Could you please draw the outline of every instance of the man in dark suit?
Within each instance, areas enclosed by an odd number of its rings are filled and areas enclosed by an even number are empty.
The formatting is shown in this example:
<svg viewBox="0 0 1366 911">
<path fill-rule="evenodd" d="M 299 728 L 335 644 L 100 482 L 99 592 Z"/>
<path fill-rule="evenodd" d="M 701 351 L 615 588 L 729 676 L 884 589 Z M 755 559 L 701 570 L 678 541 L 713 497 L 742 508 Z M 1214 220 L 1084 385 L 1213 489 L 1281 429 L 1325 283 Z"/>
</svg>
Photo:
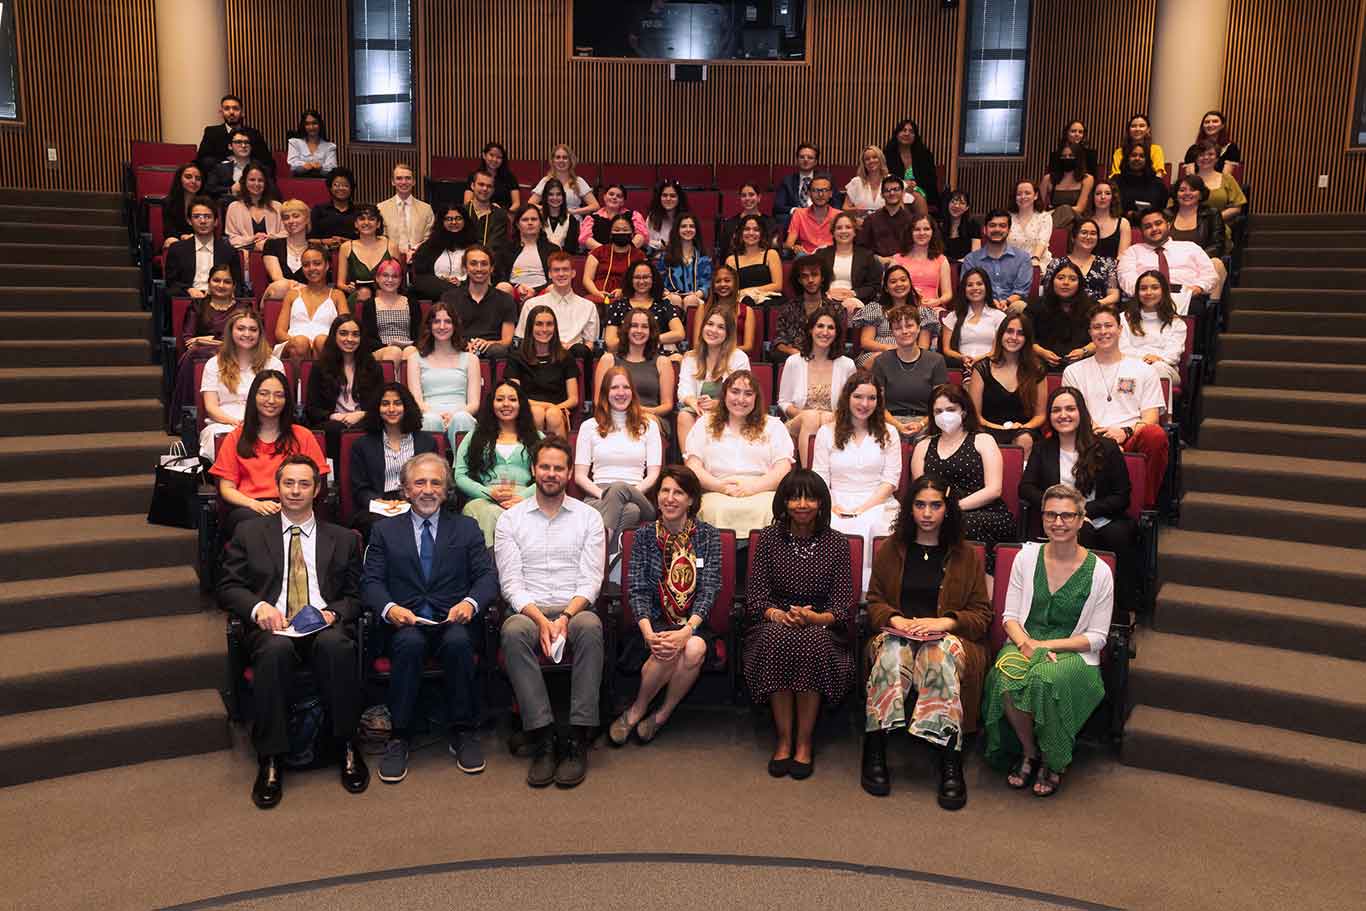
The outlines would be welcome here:
<svg viewBox="0 0 1366 911">
<path fill-rule="evenodd" d="M 166 250 L 164 264 L 166 292 L 171 298 L 188 296 L 197 299 L 207 296 L 208 274 L 214 266 L 226 263 L 232 271 L 234 283 L 240 290 L 243 281 L 241 255 L 226 238 L 215 235 L 216 209 L 211 199 L 205 196 L 198 196 L 191 202 L 190 218 L 193 235 L 190 240 L 176 243 Z"/>
<path fill-rule="evenodd" d="M 243 105 L 241 99 L 231 93 L 221 98 L 220 107 L 222 123 L 205 126 L 195 157 L 201 165 L 202 172 L 206 177 L 231 154 L 229 148 L 231 136 L 234 132 L 243 132 L 251 138 L 251 157 L 259 162 L 274 174 L 274 161 L 269 147 L 261 133 L 253 127 L 246 125 L 243 118 Z"/>
<path fill-rule="evenodd" d="M 373 526 L 365 559 L 363 601 L 390 629 L 391 673 L 388 698 L 393 733 L 380 766 L 379 779 L 394 784 L 406 777 L 413 721 L 425 658 L 434 652 L 443 669 L 445 699 L 451 726 L 449 749 L 461 771 L 474 775 L 486 767 L 476 732 L 479 715 L 479 693 L 474 650 L 484 621 L 479 612 L 486 610 L 500 592 L 497 575 L 476 522 L 443 506 L 451 482 L 449 466 L 440 455 L 428 453 L 411 458 L 401 469 L 401 483 L 411 511 L 382 521 Z"/>
<path fill-rule="evenodd" d="M 354 532 L 316 519 L 312 506 L 320 483 L 319 467 L 305 455 L 287 456 L 275 473 L 282 506 L 280 515 L 259 517 L 239 524 L 228 547 L 218 591 L 219 605 L 239 616 L 247 627 L 246 642 L 252 666 L 255 713 L 252 735 L 260 766 L 252 793 L 254 803 L 264 810 L 279 805 L 283 792 L 282 756 L 289 752 L 288 715 L 292 671 L 301 662 L 309 663 L 339 746 L 341 782 L 348 792 L 359 793 L 367 788 L 370 774 L 353 741 L 362 708 L 354 625 L 359 615 L 360 551 Z M 327 626 L 320 631 L 297 639 L 281 635 L 304 608 L 317 608 Z"/>
<path fill-rule="evenodd" d="M 796 170 L 786 175 L 778 184 L 775 190 L 773 214 L 782 235 L 786 233 L 794 209 L 808 207 L 811 203 L 809 192 L 811 182 L 815 179 L 820 153 L 814 144 L 803 142 L 796 148 Z M 839 208 L 842 204 L 842 195 L 832 190 L 830 205 Z"/>
</svg>

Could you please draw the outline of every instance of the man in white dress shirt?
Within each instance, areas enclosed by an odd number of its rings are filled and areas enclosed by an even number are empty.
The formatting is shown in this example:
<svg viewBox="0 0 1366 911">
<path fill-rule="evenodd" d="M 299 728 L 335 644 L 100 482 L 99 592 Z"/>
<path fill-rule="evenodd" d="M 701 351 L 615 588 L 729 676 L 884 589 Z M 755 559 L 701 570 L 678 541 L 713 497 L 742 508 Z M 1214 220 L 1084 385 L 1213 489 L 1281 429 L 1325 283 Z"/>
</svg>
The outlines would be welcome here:
<svg viewBox="0 0 1366 911">
<path fill-rule="evenodd" d="M 378 204 L 387 234 L 410 261 L 414 252 L 430 235 L 435 223 L 434 213 L 431 206 L 414 195 L 415 175 L 410 166 L 400 163 L 393 168 L 392 185 L 396 191 L 395 195 Z"/>
<path fill-rule="evenodd" d="M 588 748 L 599 721 L 600 688 L 603 670 L 603 629 L 593 606 L 599 594 L 605 570 L 605 528 L 597 510 L 565 495 L 573 459 L 567 440 L 554 435 L 541 440 L 530 453 L 536 493 L 502 513 L 496 525 L 494 551 L 502 593 L 510 611 L 501 628 L 500 638 L 506 669 L 517 698 L 525 733 L 534 750 L 527 781 L 533 787 L 574 787 L 586 777 Z M 553 715 L 540 666 L 541 654 L 556 659 L 566 649 L 572 656 L 570 735 L 557 754 Z"/>
<path fill-rule="evenodd" d="M 1118 260 L 1118 282 L 1124 297 L 1134 297 L 1137 277 L 1146 271 L 1155 270 L 1166 276 L 1171 286 L 1172 297 L 1179 315 L 1187 315 L 1192 297 L 1208 293 L 1216 284 L 1217 276 L 1212 262 L 1203 249 L 1194 242 L 1170 239 L 1171 223 L 1162 210 L 1151 210 L 1143 215 L 1140 224 L 1145 243 L 1131 245 Z"/>
<path fill-rule="evenodd" d="M 586 359 L 591 357 L 591 349 L 600 334 L 598 311 L 594 303 L 575 293 L 572 286 L 575 273 L 572 256 L 562 251 L 557 251 L 547 258 L 550 286 L 544 293 L 530 299 L 523 304 L 513 339 L 522 339 L 527 331 L 526 320 L 533 306 L 547 305 L 555 314 L 561 343 L 575 358 Z"/>
</svg>

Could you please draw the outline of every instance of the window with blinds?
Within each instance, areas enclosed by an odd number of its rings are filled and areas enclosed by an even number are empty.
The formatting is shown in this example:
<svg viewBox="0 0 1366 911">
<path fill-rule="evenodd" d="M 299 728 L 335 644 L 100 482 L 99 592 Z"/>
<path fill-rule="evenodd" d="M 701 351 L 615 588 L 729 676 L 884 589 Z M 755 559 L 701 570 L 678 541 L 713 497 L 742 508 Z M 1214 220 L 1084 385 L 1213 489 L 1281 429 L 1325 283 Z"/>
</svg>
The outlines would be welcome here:
<svg viewBox="0 0 1366 911">
<path fill-rule="evenodd" d="M 1022 156 L 1028 80 L 1031 0 L 971 0 L 968 4 L 968 32 L 965 60 L 960 154 L 967 156 Z"/>
<path fill-rule="evenodd" d="M 415 120 L 412 7 L 410 0 L 350 0 L 350 43 L 351 141 L 396 144 L 413 144 L 415 140 L 414 124 Z"/>
<path fill-rule="evenodd" d="M 17 120 L 19 116 L 19 83 L 15 4 L 6 0 L 0 3 L 0 120 Z"/>
</svg>

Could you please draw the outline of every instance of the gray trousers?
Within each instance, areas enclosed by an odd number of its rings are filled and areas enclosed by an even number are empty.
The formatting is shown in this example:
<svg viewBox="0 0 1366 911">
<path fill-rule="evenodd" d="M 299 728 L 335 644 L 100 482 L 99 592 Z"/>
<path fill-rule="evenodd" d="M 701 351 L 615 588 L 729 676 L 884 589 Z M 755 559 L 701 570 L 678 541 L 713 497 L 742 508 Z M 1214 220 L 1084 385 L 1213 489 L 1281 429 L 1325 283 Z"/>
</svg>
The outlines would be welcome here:
<svg viewBox="0 0 1366 911">
<path fill-rule="evenodd" d="M 635 528 L 645 522 L 654 521 L 655 509 L 646 497 L 634 485 L 618 482 L 613 482 L 604 487 L 602 498 L 585 498 L 584 502 L 596 509 L 602 517 L 610 552 L 615 552 L 621 532 Z"/>
<path fill-rule="evenodd" d="M 551 724 L 554 720 L 541 668 L 539 630 L 531 618 L 515 612 L 505 619 L 499 632 L 508 675 L 518 702 L 524 730 L 536 730 Z M 599 706 L 604 657 L 603 631 L 600 619 L 592 609 L 585 609 L 570 619 L 567 631 L 567 652 L 572 651 L 570 724 L 582 726 L 595 726 L 600 723 Z M 563 611 L 563 607 L 541 607 L 542 614 L 552 621 Z"/>
</svg>

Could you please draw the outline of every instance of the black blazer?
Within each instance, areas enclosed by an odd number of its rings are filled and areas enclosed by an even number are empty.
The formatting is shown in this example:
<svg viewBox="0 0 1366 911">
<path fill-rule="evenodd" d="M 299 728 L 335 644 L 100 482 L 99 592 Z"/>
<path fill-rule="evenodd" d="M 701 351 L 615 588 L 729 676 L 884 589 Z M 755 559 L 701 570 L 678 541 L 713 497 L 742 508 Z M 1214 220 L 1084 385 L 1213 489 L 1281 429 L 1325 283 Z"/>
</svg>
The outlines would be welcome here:
<svg viewBox="0 0 1366 911">
<path fill-rule="evenodd" d="M 1086 503 L 1086 515 L 1091 518 L 1123 518 L 1128 509 L 1131 493 L 1131 485 L 1124 456 L 1117 444 L 1107 438 L 1099 440 L 1104 454 L 1102 468 L 1095 482 L 1095 498 Z M 1031 534 L 1036 536 L 1042 533 L 1040 513 L 1043 493 L 1051 486 L 1060 483 L 1059 442 L 1055 435 L 1035 444 L 1021 479 L 1019 491 L 1020 497 L 1030 508 Z"/>
<path fill-rule="evenodd" d="M 853 258 L 851 266 L 851 281 L 854 296 L 864 303 L 870 303 L 876 299 L 879 293 L 883 269 L 882 264 L 870 250 L 857 246 L 853 247 Z M 817 251 L 814 255 L 820 260 L 827 275 L 832 274 L 835 255 L 835 248 L 833 244 Z"/>
<path fill-rule="evenodd" d="M 520 236 L 512 238 L 498 249 L 493 266 L 492 283 L 509 281 L 513 264 L 522 251 Z M 542 234 L 537 237 L 537 249 L 542 267 L 546 274 L 548 284 L 548 257 L 561 249 Z"/>
<path fill-rule="evenodd" d="M 328 377 L 315 360 L 309 375 L 305 396 L 305 413 L 309 426 L 321 428 L 335 411 L 340 388 L 336 379 Z M 356 357 L 356 370 L 353 383 L 353 397 L 361 407 L 385 381 L 380 366 L 368 353 L 363 344 Z M 373 308 L 367 307 L 367 313 Z"/>
<path fill-rule="evenodd" d="M 230 156 L 229 144 L 230 130 L 222 122 L 205 127 L 196 154 L 196 158 L 206 176 Z M 268 145 L 263 136 L 256 128 L 244 125 L 234 128 L 231 132 L 243 132 L 251 138 L 251 156 L 273 175 L 274 171 L 274 160 Z"/>
<path fill-rule="evenodd" d="M 368 509 L 371 500 L 388 492 L 384 488 L 385 472 L 384 442 L 379 434 L 371 432 L 364 435 L 352 445 L 349 460 L 351 490 L 354 510 L 360 512 Z M 413 435 L 413 456 L 436 451 L 436 442 L 431 434 L 419 431 Z"/>
<path fill-rule="evenodd" d="M 166 251 L 164 261 L 164 275 L 167 294 L 173 298 L 186 296 L 195 279 L 197 240 L 178 241 Z M 214 266 L 226 263 L 231 271 L 236 289 L 240 292 L 243 282 L 241 256 L 225 237 L 217 236 L 214 243 Z"/>
<path fill-rule="evenodd" d="M 251 612 L 259 602 L 274 604 L 279 597 L 285 576 L 286 562 L 283 538 L 283 517 L 276 515 L 253 518 L 239 523 L 225 553 L 217 595 L 220 606 L 252 624 Z M 317 519 L 316 563 L 319 589 L 326 603 L 315 607 L 332 611 L 342 623 L 355 622 L 360 611 L 361 552 L 359 538 L 352 530 Z"/>
<path fill-rule="evenodd" d="M 432 579 L 424 578 L 410 514 L 384 518 L 374 525 L 365 557 L 363 581 L 363 604 L 378 618 L 386 605 L 392 602 L 416 612 L 424 603 L 440 618 L 457 603 L 467 597 L 473 599 L 481 610 L 487 610 L 499 594 L 497 572 L 477 522 L 451 509 L 444 509 L 440 515 L 435 542 Z"/>
<path fill-rule="evenodd" d="M 1209 206 L 1203 204 L 1198 211 L 1197 223 L 1194 237 L 1188 238 L 1199 245 L 1211 259 L 1220 259 L 1226 254 L 1226 232 L 1221 213 Z M 1174 209 L 1167 212 L 1169 221 L 1173 221 L 1176 213 Z"/>
</svg>

